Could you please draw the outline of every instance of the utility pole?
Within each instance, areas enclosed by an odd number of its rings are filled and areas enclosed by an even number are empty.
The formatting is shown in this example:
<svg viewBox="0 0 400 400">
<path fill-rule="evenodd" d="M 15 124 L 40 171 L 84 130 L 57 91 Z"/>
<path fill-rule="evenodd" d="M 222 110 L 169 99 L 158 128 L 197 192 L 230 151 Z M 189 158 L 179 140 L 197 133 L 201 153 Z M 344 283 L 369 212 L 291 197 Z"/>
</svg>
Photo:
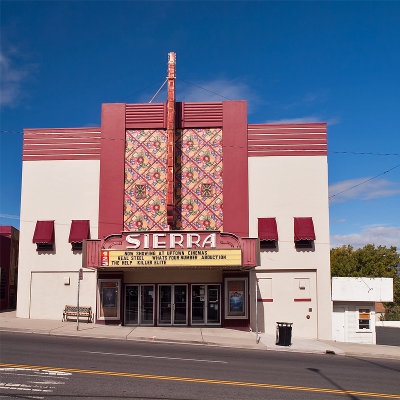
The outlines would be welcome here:
<svg viewBox="0 0 400 400">
<path fill-rule="evenodd" d="M 79 305 L 80 299 L 80 282 L 83 278 L 83 269 L 81 268 L 79 269 L 78 280 L 78 285 L 77 302 L 77 330 L 79 330 L 79 311 L 80 303 Z"/>
<path fill-rule="evenodd" d="M 259 342 L 258 323 L 258 292 L 257 294 L 258 288 L 258 281 L 257 276 L 255 271 L 254 270 L 255 278 L 255 309 L 256 327 L 256 341 L 257 345 Z"/>
</svg>

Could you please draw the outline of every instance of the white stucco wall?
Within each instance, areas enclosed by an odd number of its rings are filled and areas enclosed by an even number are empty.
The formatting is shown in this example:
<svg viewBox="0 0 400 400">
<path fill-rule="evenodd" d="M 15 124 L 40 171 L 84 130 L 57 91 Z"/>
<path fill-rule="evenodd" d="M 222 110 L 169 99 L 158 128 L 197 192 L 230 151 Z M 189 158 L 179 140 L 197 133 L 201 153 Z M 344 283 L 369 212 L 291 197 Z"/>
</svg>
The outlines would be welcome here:
<svg viewBox="0 0 400 400">
<path fill-rule="evenodd" d="M 292 333 L 293 338 L 297 337 L 310 338 L 317 338 L 318 308 L 316 292 L 316 271 L 295 271 L 290 270 L 284 271 L 280 270 L 274 271 L 257 271 L 257 276 L 258 280 L 257 291 L 258 298 L 257 305 L 259 331 L 274 334 L 276 327 L 276 322 L 293 322 Z M 250 297 L 251 315 L 255 316 L 255 288 L 252 289 Z M 299 289 L 299 280 L 306 284 L 304 289 Z M 251 274 L 251 284 L 254 285 L 254 271 Z"/>
<path fill-rule="evenodd" d="M 314 270 L 316 278 L 315 292 L 316 298 L 316 307 L 309 307 L 316 309 L 317 337 L 323 339 L 331 339 L 331 314 L 332 310 L 330 276 L 329 216 L 328 197 L 328 179 L 327 158 L 323 156 L 280 156 L 276 157 L 249 157 L 249 237 L 258 237 L 258 218 L 276 217 L 279 238 L 277 250 L 261 250 L 261 265 L 256 269 L 258 278 L 262 274 L 276 271 L 287 272 L 284 279 L 291 283 L 299 270 Z M 316 238 L 314 250 L 296 250 L 294 243 L 294 217 L 313 217 Z M 281 305 L 289 323 L 298 319 L 298 305 L 292 301 L 285 304 L 274 301 L 265 307 L 264 318 L 266 322 L 276 311 Z M 301 328 L 302 336 L 315 337 L 310 323 L 310 328 L 303 324 Z M 267 333 L 272 333 L 272 326 L 268 324 L 265 327 Z M 250 324 L 255 327 L 254 317 Z"/>
<path fill-rule="evenodd" d="M 332 301 L 358 301 L 381 302 L 393 302 L 393 278 L 377 278 L 355 277 L 332 277 Z"/>
<path fill-rule="evenodd" d="M 83 219 L 90 220 L 90 228 L 91 238 L 98 238 L 99 170 L 100 164 L 99 160 L 50 160 L 48 161 L 24 161 L 22 175 L 21 209 L 19 257 L 18 292 L 17 317 L 29 318 L 31 310 L 31 280 L 33 275 L 35 284 L 34 290 L 39 290 L 37 278 L 41 276 L 38 272 L 51 272 L 78 271 L 82 263 L 82 252 L 72 252 L 71 243 L 68 243 L 71 221 Z M 55 251 L 38 253 L 32 240 L 37 220 L 55 220 Z M 42 276 L 47 285 L 59 285 L 60 274 L 51 274 Z M 58 319 L 60 315 L 59 305 L 53 304 L 54 311 L 47 310 L 46 315 L 50 318 Z M 62 286 L 62 291 L 70 291 L 70 288 Z M 95 286 L 92 298 L 95 305 Z"/>
<path fill-rule="evenodd" d="M 66 305 L 77 305 L 78 278 L 79 272 L 75 270 L 67 270 L 65 271 L 31 271 L 31 293 L 29 317 L 35 319 L 46 319 L 61 320 L 63 311 Z M 94 314 L 96 311 L 96 271 L 85 271 L 80 284 L 80 306 L 91 306 Z M 69 284 L 65 283 L 69 280 Z"/>
</svg>

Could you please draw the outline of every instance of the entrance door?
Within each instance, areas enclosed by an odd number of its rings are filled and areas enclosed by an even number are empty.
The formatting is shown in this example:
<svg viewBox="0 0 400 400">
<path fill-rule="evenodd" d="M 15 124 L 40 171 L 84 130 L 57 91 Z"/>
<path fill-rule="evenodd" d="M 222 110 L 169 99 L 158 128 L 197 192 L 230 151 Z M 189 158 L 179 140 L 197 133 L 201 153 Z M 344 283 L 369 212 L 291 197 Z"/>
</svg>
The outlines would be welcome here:
<svg viewBox="0 0 400 400">
<path fill-rule="evenodd" d="M 220 284 L 196 284 L 192 286 L 192 325 L 216 325 L 221 323 Z"/>
<path fill-rule="evenodd" d="M 187 325 L 187 285 L 174 285 L 174 294 L 173 323 L 175 325 Z"/>
<path fill-rule="evenodd" d="M 139 321 L 139 285 L 130 285 L 125 287 L 125 325 L 138 325 Z"/>
<path fill-rule="evenodd" d="M 220 324 L 220 285 L 207 285 L 207 324 Z"/>
<path fill-rule="evenodd" d="M 187 325 L 187 285 L 166 285 L 159 285 L 159 325 Z"/>
<path fill-rule="evenodd" d="M 140 325 L 154 325 L 154 285 L 140 285 Z"/>
<path fill-rule="evenodd" d="M 206 318 L 205 308 L 206 292 L 206 285 L 192 285 L 192 315 L 191 317 L 192 325 L 197 324 L 201 325 L 206 323 Z"/>
<path fill-rule="evenodd" d="M 332 322 L 332 338 L 337 341 L 344 342 L 345 340 L 345 324 L 345 311 L 346 311 L 345 307 L 341 307 L 335 306 L 333 307 Z"/>
<path fill-rule="evenodd" d="M 125 325 L 154 325 L 154 285 L 127 285 L 125 288 Z"/>
</svg>

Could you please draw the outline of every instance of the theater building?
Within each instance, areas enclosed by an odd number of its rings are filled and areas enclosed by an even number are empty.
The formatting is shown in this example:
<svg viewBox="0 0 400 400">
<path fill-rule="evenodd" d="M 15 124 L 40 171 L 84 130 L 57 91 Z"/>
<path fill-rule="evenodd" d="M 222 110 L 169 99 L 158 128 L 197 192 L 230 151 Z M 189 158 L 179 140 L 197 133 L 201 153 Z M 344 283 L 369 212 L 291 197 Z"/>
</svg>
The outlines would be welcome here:
<svg viewBox="0 0 400 400">
<path fill-rule="evenodd" d="M 95 309 L 95 323 L 158 326 L 217 326 L 274 332 L 277 321 L 293 322 L 293 335 L 331 339 L 331 309 L 329 253 L 328 193 L 326 124 L 247 124 L 247 101 L 196 103 L 175 101 L 175 55 L 170 53 L 168 67 L 168 99 L 166 103 L 128 104 L 102 104 L 101 127 L 86 128 L 24 129 L 19 277 L 17 317 L 60 319 L 65 305 L 76 304 L 79 269 L 83 267 L 79 304 Z"/>
</svg>

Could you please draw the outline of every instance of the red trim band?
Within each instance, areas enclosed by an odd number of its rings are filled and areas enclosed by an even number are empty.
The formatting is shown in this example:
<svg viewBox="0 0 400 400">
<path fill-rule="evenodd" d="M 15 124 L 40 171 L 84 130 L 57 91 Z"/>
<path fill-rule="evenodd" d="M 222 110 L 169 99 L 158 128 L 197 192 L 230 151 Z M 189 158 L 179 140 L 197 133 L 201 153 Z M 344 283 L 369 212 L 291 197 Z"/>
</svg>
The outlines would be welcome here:
<svg viewBox="0 0 400 400">
<path fill-rule="evenodd" d="M 273 302 L 273 299 L 257 299 L 257 302 Z"/>
<path fill-rule="evenodd" d="M 248 153 L 249 158 L 250 157 L 263 156 L 323 156 L 327 155 L 327 151 L 298 151 L 293 150 L 289 151 L 259 151 L 261 152 L 256 151 L 252 151 Z"/>
<path fill-rule="evenodd" d="M 326 130 L 327 124 L 328 123 L 284 123 L 280 124 L 250 124 L 248 125 L 249 129 L 260 129 L 279 128 L 325 128 Z"/>
<path fill-rule="evenodd" d="M 311 298 L 298 298 L 293 300 L 296 302 L 311 302 Z"/>
</svg>

